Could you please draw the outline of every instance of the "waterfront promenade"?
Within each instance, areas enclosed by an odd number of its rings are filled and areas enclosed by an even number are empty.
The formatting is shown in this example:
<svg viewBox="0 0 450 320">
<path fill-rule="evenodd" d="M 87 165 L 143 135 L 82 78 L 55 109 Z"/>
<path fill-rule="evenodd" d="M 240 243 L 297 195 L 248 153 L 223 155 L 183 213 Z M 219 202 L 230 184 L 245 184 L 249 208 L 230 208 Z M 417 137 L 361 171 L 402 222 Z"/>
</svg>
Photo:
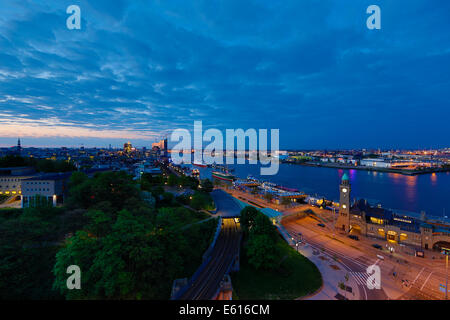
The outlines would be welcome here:
<svg viewBox="0 0 450 320">
<path fill-rule="evenodd" d="M 406 175 L 413 175 L 428 174 L 442 172 L 450 172 L 450 167 L 446 168 L 433 168 L 417 170 L 409 169 L 385 168 L 379 167 L 361 166 L 357 166 L 349 164 L 337 163 L 308 162 L 298 162 L 300 163 L 286 161 L 282 163 L 289 164 L 316 167 L 322 167 L 340 169 L 351 170 L 355 170 L 372 171 L 379 172 L 394 173 Z"/>
</svg>

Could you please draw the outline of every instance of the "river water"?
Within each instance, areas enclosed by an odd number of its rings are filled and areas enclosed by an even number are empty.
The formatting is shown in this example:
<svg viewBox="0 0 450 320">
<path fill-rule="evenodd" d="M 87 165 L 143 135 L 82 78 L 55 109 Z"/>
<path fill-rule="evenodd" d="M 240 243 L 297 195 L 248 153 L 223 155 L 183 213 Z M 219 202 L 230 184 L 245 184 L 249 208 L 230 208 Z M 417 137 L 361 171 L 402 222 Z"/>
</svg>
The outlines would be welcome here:
<svg viewBox="0 0 450 320">
<path fill-rule="evenodd" d="M 339 184 L 342 176 L 346 171 L 350 178 L 351 188 L 351 199 L 365 198 L 372 204 L 380 204 L 386 208 L 398 209 L 417 213 L 424 211 L 429 215 L 437 217 L 450 216 L 450 172 L 428 174 L 409 176 L 400 174 L 359 170 L 345 170 L 332 168 L 314 167 L 290 164 L 280 164 L 279 173 L 272 176 L 260 176 L 260 165 L 242 164 L 235 164 L 229 166 L 235 169 L 233 174 L 240 178 L 245 178 L 250 174 L 259 179 L 273 182 L 286 187 L 295 188 L 308 194 L 326 198 L 330 200 L 339 201 Z M 212 168 L 200 168 L 201 178 L 211 178 Z"/>
</svg>

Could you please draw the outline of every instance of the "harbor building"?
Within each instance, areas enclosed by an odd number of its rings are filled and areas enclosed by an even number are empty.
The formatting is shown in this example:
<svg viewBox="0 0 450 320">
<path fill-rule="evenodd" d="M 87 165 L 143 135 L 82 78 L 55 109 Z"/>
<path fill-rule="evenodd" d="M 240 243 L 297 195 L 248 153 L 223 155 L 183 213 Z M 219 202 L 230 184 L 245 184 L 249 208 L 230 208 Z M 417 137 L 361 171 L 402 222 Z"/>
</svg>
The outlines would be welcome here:
<svg viewBox="0 0 450 320">
<path fill-rule="evenodd" d="M 388 243 L 411 246 L 417 248 L 433 250 L 439 250 L 444 247 L 450 249 L 450 222 L 444 219 L 428 217 L 423 211 L 421 214 L 383 208 L 379 205 L 375 206 L 370 205 L 367 200 L 361 199 L 351 203 L 350 199 L 351 195 L 351 186 L 348 175 L 344 173 L 340 186 L 340 198 L 338 214 L 335 227 L 349 234 L 359 235 L 386 240 Z"/>
</svg>

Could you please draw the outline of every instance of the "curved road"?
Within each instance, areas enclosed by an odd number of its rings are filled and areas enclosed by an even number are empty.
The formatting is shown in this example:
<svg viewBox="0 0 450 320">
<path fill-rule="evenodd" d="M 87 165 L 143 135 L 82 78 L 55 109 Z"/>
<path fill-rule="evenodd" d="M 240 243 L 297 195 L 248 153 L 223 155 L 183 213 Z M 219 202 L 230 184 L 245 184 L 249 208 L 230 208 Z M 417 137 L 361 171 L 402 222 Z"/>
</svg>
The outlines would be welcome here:
<svg viewBox="0 0 450 320">
<path fill-rule="evenodd" d="M 214 215 L 225 217 L 235 217 L 240 215 L 241 208 L 235 200 L 229 194 L 224 191 L 220 189 L 214 189 L 211 193 L 217 209 L 217 213 Z"/>
</svg>

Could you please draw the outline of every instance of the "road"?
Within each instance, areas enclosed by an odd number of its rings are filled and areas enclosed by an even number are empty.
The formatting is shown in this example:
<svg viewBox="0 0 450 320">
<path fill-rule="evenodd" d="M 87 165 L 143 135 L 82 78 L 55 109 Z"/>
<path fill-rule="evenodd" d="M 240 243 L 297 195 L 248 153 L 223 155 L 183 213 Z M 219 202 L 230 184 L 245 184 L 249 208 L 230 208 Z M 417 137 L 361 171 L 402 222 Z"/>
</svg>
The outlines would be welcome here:
<svg viewBox="0 0 450 320">
<path fill-rule="evenodd" d="M 368 300 L 387 300 L 387 296 L 383 289 L 375 289 L 369 290 L 366 285 L 368 276 L 366 272 L 367 267 L 376 263 L 380 266 L 383 275 L 383 262 L 378 261 L 376 255 L 369 258 L 363 256 L 355 249 L 351 248 L 347 248 L 345 244 L 332 239 L 329 234 L 320 229 L 318 230 L 313 227 L 317 224 L 316 220 L 309 218 L 305 218 L 297 220 L 282 223 L 290 235 L 296 235 L 301 231 L 303 241 L 317 250 L 328 255 L 333 259 L 337 259 L 344 267 L 348 272 L 349 276 L 354 278 L 358 286 L 359 291 L 363 299 Z"/>
<path fill-rule="evenodd" d="M 217 209 L 215 216 L 230 217 L 234 217 L 239 216 L 241 208 L 233 198 L 229 194 L 224 191 L 220 189 L 214 189 L 211 193 Z"/>
<path fill-rule="evenodd" d="M 224 218 L 221 231 L 217 240 L 211 259 L 201 274 L 197 278 L 191 286 L 182 296 L 179 300 L 209 300 L 214 298 L 218 292 L 221 282 L 225 274 L 229 271 L 230 267 L 238 253 L 240 238 L 241 236 L 239 223 L 236 223 L 234 218 Z"/>
<path fill-rule="evenodd" d="M 381 251 L 371 247 L 371 243 L 377 241 L 361 237 L 360 241 L 350 240 L 344 235 L 334 234 L 328 226 L 324 228 L 317 226 L 318 221 L 310 217 L 285 219 L 283 224 L 289 233 L 295 235 L 301 232 L 306 243 L 320 250 L 324 249 L 330 256 L 338 258 L 358 284 L 363 299 L 372 300 L 400 299 L 404 300 L 433 299 L 443 299 L 443 294 L 439 292 L 439 283 L 445 283 L 445 274 L 442 269 L 427 265 L 425 260 L 413 257 L 406 259 L 396 255 L 391 255 L 385 251 Z M 365 284 L 368 276 L 366 272 L 366 267 L 376 263 L 381 269 L 382 290 L 369 290 Z M 376 255 L 382 255 L 384 259 L 379 259 Z"/>
</svg>

